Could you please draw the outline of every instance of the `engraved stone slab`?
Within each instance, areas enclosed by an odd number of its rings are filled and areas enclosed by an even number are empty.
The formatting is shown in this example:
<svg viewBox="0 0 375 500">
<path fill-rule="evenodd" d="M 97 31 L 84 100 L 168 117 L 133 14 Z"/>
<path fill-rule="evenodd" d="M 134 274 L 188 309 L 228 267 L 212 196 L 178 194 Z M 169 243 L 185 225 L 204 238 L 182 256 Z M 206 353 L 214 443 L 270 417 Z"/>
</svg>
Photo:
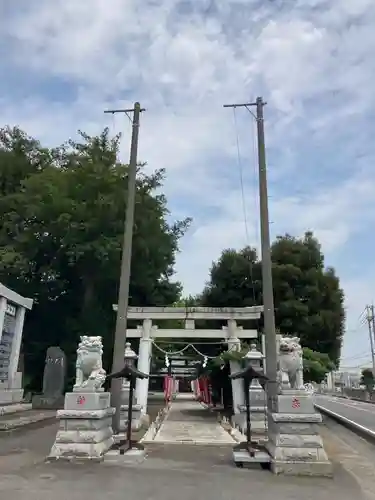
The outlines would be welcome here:
<svg viewBox="0 0 375 500">
<path fill-rule="evenodd" d="M 302 396 L 290 394 L 282 394 L 278 396 L 278 413 L 288 413 L 309 414 L 313 414 L 315 411 L 313 402 L 312 397 L 304 392 Z"/>
<path fill-rule="evenodd" d="M 71 393 L 66 393 L 65 400 L 64 409 L 69 410 L 100 410 L 108 408 L 110 405 L 110 393 L 100 392 L 75 392 Z"/>
<path fill-rule="evenodd" d="M 64 405 L 64 395 L 62 394 L 59 396 L 47 396 L 43 395 L 37 395 L 33 396 L 32 401 L 32 409 L 61 409 Z"/>
<path fill-rule="evenodd" d="M 35 395 L 32 399 L 32 405 L 33 409 L 61 409 L 64 405 L 64 398 L 63 394 L 64 390 L 66 375 L 66 357 L 64 352 L 59 346 L 52 346 L 47 349 L 43 379 L 43 392 L 39 395 Z"/>
</svg>

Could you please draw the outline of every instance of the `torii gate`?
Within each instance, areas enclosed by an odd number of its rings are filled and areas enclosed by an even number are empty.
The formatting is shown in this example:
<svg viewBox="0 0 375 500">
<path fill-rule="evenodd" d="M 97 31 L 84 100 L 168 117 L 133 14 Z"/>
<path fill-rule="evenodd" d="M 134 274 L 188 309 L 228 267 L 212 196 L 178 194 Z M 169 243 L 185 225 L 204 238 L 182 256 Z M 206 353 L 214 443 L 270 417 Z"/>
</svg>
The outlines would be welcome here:
<svg viewBox="0 0 375 500">
<path fill-rule="evenodd" d="M 221 339 L 228 344 L 228 350 L 239 350 L 241 339 L 258 339 L 258 331 L 254 329 L 245 329 L 237 325 L 237 321 L 252 320 L 259 319 L 263 310 L 263 306 L 254 306 L 252 307 L 233 308 L 185 307 L 129 307 L 127 317 L 132 320 L 142 320 L 142 325 L 137 326 L 137 328 L 127 329 L 126 338 L 140 338 L 138 365 L 138 369 L 143 372 L 149 374 L 152 349 L 152 341 L 156 338 Z M 147 414 L 148 384 L 148 379 L 137 379 L 136 392 L 136 398 L 143 414 Z M 220 329 L 195 329 L 195 320 L 203 320 L 226 320 L 228 324 Z M 232 380 L 233 398 L 233 407 L 236 413 L 238 407 L 243 403 L 243 395 L 241 380 Z M 176 329 L 170 328 L 164 329 L 152 324 L 152 320 L 167 320 L 165 319 L 183 320 L 186 328 Z M 230 362 L 232 372 L 239 369 L 236 362 Z M 117 312 L 117 303 L 112 307 Z M 265 342 L 262 337 L 262 345 Z M 264 344 L 262 348 L 264 353 Z"/>
</svg>

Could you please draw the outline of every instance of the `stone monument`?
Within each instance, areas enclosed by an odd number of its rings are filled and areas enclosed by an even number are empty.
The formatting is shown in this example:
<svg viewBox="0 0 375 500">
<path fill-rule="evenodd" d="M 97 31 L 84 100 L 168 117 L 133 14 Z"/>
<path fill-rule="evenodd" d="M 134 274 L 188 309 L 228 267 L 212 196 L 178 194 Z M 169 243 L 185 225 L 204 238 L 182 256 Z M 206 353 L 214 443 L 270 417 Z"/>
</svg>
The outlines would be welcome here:
<svg viewBox="0 0 375 500">
<path fill-rule="evenodd" d="M 57 346 L 52 346 L 47 349 L 45 363 L 43 382 L 43 390 L 41 395 L 35 395 L 32 399 L 32 409 L 60 409 L 64 407 L 64 393 L 66 374 L 66 358 L 65 354 L 61 348 Z"/>
<path fill-rule="evenodd" d="M 264 441 L 266 440 L 266 421 L 267 417 L 266 412 L 266 395 L 258 379 L 253 379 L 250 385 L 250 417 L 252 438 L 255 442 Z M 262 353 L 257 348 L 256 344 L 253 343 L 245 357 L 248 364 L 254 368 L 257 372 L 262 372 L 262 361 L 264 357 Z M 243 433 L 246 433 L 246 405 L 240 405 L 240 416 L 234 416 L 235 422 Z"/>
<path fill-rule="evenodd" d="M 22 377 L 22 373 L 18 371 L 20 352 L 25 314 L 25 309 L 31 309 L 33 304 L 33 300 L 22 296 L 11 290 L 0 283 L 0 405 L 5 404 L 19 403 L 23 398 Z"/>
<path fill-rule="evenodd" d="M 332 465 L 327 456 L 319 430 L 319 425 L 322 421 L 321 414 L 315 411 L 312 395 L 304 390 L 302 373 L 303 367 L 302 350 L 298 338 L 281 337 L 279 355 L 279 378 L 280 390 L 272 412 L 268 416 L 268 441 L 265 446 L 271 457 L 271 470 L 277 474 L 321 476 L 332 476 L 333 472 Z"/>
<path fill-rule="evenodd" d="M 76 381 L 72 392 L 65 395 L 64 409 L 57 412 L 57 417 L 60 421 L 60 426 L 48 459 L 61 459 L 72 460 L 76 459 L 93 460 L 101 460 L 113 443 L 113 433 L 111 425 L 111 421 L 114 410 L 110 405 L 110 393 L 104 391 L 102 387 L 106 377 L 106 373 L 102 366 L 102 357 L 103 349 L 101 337 L 82 336 L 77 351 L 76 374 Z"/>
</svg>

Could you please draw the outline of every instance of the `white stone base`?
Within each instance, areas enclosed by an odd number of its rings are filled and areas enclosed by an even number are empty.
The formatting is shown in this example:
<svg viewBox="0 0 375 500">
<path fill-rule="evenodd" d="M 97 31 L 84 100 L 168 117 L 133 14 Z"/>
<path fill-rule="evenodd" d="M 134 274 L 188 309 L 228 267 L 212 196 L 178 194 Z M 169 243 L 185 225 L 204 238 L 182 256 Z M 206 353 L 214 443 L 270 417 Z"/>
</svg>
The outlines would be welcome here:
<svg viewBox="0 0 375 500">
<path fill-rule="evenodd" d="M 120 464 L 124 463 L 127 464 L 140 464 L 145 460 L 146 456 L 146 451 L 141 449 L 134 448 L 125 452 L 124 454 L 120 454 L 120 450 L 110 450 L 105 456 L 105 463 L 109 463 Z"/>
<path fill-rule="evenodd" d="M 16 413 L 21 413 L 25 411 L 28 411 L 32 409 L 32 405 L 28 403 L 16 403 L 14 404 L 9 404 L 4 406 L 0 406 L 0 416 L 9 415 Z"/>
<path fill-rule="evenodd" d="M 0 406 L 6 404 L 14 404 L 19 403 L 23 400 L 23 396 L 24 392 L 23 389 L 0 389 Z"/>
<path fill-rule="evenodd" d="M 262 441 L 266 440 L 267 436 L 267 415 L 265 411 L 264 407 L 252 407 L 250 414 L 250 421 L 252 438 L 256 441 Z M 244 434 L 246 434 L 247 427 L 246 416 L 246 409 L 244 406 L 240 406 L 240 413 L 233 416 L 232 419 L 232 425 L 240 430 Z"/>
<path fill-rule="evenodd" d="M 110 407 L 110 394 L 101 392 L 99 393 L 67 393 L 65 397 L 65 409 L 57 411 L 57 418 L 60 419 L 60 426 L 50 453 L 47 459 L 84 460 L 102 460 L 105 454 L 113 444 L 113 433 L 111 425 L 114 409 Z"/>
<path fill-rule="evenodd" d="M 233 450 L 233 459 L 237 467 L 243 467 L 250 464 L 270 464 L 270 457 L 268 453 L 263 451 L 256 451 L 253 457 L 247 451 L 243 450 Z"/>
<path fill-rule="evenodd" d="M 278 396 L 278 406 L 279 412 L 270 414 L 268 440 L 265 446 L 271 457 L 271 470 L 276 474 L 322 476 L 331 477 L 333 473 L 332 465 L 325 452 L 323 442 L 319 434 L 318 424 L 322 421 L 321 415 L 314 410 L 312 397 L 304 391 L 288 391 Z"/>
<path fill-rule="evenodd" d="M 132 414 L 132 431 L 138 431 L 144 424 L 144 419 L 141 413 L 141 406 L 133 403 Z M 128 405 L 126 404 L 121 405 L 120 420 L 120 432 L 127 430 L 128 412 Z"/>
<path fill-rule="evenodd" d="M 270 469 L 274 474 L 280 474 L 294 476 L 328 477 L 329 478 L 333 477 L 333 467 L 330 461 L 326 461 L 321 462 L 315 461 L 316 462 L 300 461 L 301 462 L 293 461 L 279 461 L 271 460 Z"/>
</svg>

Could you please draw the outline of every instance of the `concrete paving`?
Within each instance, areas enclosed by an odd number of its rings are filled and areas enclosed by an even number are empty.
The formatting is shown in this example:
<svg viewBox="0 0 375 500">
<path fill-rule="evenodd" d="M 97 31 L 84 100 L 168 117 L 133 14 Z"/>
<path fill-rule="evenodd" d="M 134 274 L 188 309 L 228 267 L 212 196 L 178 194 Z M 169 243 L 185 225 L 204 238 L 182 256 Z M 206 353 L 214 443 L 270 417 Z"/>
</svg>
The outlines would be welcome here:
<svg viewBox="0 0 375 500">
<path fill-rule="evenodd" d="M 238 500 L 244 498 L 251 500 L 326 500 L 375 500 L 375 477 L 374 473 L 375 447 L 336 424 L 328 422 L 323 434 L 326 449 L 335 467 L 334 479 L 278 477 L 257 467 L 253 470 L 237 469 L 232 463 L 232 444 L 216 446 L 188 446 L 180 444 L 156 443 L 147 446 L 147 458 L 140 464 L 129 464 L 119 461 L 90 464 L 44 463 L 56 435 L 57 425 L 53 424 L 42 429 L 18 431 L 8 436 L 0 436 L 0 499 L 9 497 L 13 500 L 97 500 L 122 500 L 129 497 L 138 500 L 174 500 L 177 495 L 179 500 L 191 500 L 199 496 L 207 500 Z M 183 414 L 194 421 L 198 415 L 204 415 L 199 411 L 181 407 L 169 416 L 172 423 Z M 209 421 L 215 417 L 206 412 Z"/>
<path fill-rule="evenodd" d="M 217 416 L 205 408 L 191 397 L 187 398 L 186 396 L 173 401 L 169 411 L 154 439 L 154 443 L 177 443 L 209 445 L 234 445 L 236 441 L 231 436 L 220 424 L 217 420 Z"/>
<path fill-rule="evenodd" d="M 119 462 L 110 462 L 87 464 L 52 463 L 48 464 L 42 462 L 17 468 L 0 475 L 0 498 L 10 497 L 14 500 L 76 500 L 122 500 L 126 498 L 134 498 L 138 500 L 174 500 L 177 495 L 179 500 L 191 500 L 198 497 L 207 500 L 237 500 L 243 498 L 254 500 L 302 500 L 331 500 L 335 498 L 342 500 L 372 500 L 370 496 L 365 496 L 358 481 L 340 466 L 337 467 L 335 479 L 320 479 L 281 477 L 273 476 L 270 472 L 260 470 L 236 469 L 231 462 L 231 447 L 216 447 L 173 445 L 156 445 L 150 448 L 148 458 L 141 464 L 131 465 Z"/>
<path fill-rule="evenodd" d="M 370 403 L 356 401 L 348 399 L 325 395 L 315 395 L 314 399 L 317 404 L 354 422 L 375 432 L 375 405 Z"/>
<path fill-rule="evenodd" d="M 9 431 L 20 427 L 27 426 L 48 420 L 56 420 L 56 410 L 34 410 L 24 409 L 18 412 L 7 413 L 0 416 L 0 431 Z"/>
</svg>

